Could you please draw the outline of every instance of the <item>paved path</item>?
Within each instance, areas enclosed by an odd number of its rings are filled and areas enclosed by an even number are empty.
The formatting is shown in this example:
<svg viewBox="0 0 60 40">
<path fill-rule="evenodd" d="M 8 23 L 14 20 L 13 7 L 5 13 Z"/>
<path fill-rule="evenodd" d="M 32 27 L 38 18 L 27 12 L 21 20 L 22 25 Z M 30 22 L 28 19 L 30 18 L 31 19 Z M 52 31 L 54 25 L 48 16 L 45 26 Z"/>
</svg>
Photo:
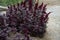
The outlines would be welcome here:
<svg viewBox="0 0 60 40">
<path fill-rule="evenodd" d="M 45 4 L 52 5 L 60 5 L 60 0 L 39 0 L 39 4 L 40 3 L 44 2 Z"/>
</svg>

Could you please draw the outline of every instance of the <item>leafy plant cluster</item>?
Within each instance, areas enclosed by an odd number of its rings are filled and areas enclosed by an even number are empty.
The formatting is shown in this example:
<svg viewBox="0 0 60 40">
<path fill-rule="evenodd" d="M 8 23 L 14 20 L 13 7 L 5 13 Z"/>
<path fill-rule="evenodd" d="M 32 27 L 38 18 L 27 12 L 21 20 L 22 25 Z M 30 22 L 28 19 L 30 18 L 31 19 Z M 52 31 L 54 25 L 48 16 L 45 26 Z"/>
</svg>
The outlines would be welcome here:
<svg viewBox="0 0 60 40">
<path fill-rule="evenodd" d="M 0 16 L 0 29 L 3 30 L 2 32 L 0 31 L 0 35 L 3 35 L 3 36 L 9 36 L 9 34 L 12 30 L 13 32 L 17 32 L 22 34 L 24 34 L 25 37 L 27 37 L 27 39 L 26 40 L 30 40 L 28 35 L 33 36 L 33 37 L 39 37 L 42 38 L 44 35 L 46 31 L 46 24 L 47 24 L 48 20 L 49 19 L 48 16 L 51 12 L 48 13 L 46 12 L 46 6 L 47 6 L 47 4 L 45 5 L 43 3 L 41 5 L 38 5 L 38 2 L 37 3 L 35 3 L 35 5 L 32 4 L 32 0 L 29 0 L 27 3 L 26 1 L 20 3 L 17 3 L 17 5 L 10 5 L 10 6 L 8 6 L 8 9 L 7 11 L 6 14 L 3 15 L 3 16 Z M 7 35 L 3 35 L 4 34 L 6 33 Z M 24 38 L 24 37 L 23 37 Z M 25 39 L 24 40 L 25 40 Z"/>
</svg>

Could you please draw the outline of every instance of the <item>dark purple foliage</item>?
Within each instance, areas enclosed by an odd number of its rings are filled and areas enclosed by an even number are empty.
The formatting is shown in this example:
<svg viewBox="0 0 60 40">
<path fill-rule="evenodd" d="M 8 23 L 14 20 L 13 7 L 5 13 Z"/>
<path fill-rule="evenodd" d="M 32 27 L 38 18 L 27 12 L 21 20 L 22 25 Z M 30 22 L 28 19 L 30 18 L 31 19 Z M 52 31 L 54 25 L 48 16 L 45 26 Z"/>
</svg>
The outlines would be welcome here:
<svg viewBox="0 0 60 40">
<path fill-rule="evenodd" d="M 1 28 L 0 32 L 0 36 L 3 34 L 8 34 L 4 36 L 6 36 L 10 33 L 9 32 L 13 31 L 18 32 L 24 34 L 24 37 L 25 35 L 27 39 L 25 40 L 29 40 L 29 36 L 28 35 L 34 36 L 35 37 L 36 36 L 43 37 L 45 32 L 46 32 L 46 25 L 48 21 L 49 17 L 48 19 L 48 15 L 52 12 L 46 13 L 46 9 L 47 3 L 45 6 L 43 3 L 40 5 L 37 4 L 39 3 L 35 3 L 35 5 L 32 4 L 32 0 L 30 0 L 27 2 L 25 1 L 20 3 L 19 5 L 19 3 L 16 5 L 12 5 L 8 6 L 8 9 L 5 16 L 3 15 L 4 16 L 0 16 L 0 30 Z M 2 29 L 2 33 L 1 31 Z M 24 39 L 23 38 L 23 40 L 24 40 Z"/>
</svg>

